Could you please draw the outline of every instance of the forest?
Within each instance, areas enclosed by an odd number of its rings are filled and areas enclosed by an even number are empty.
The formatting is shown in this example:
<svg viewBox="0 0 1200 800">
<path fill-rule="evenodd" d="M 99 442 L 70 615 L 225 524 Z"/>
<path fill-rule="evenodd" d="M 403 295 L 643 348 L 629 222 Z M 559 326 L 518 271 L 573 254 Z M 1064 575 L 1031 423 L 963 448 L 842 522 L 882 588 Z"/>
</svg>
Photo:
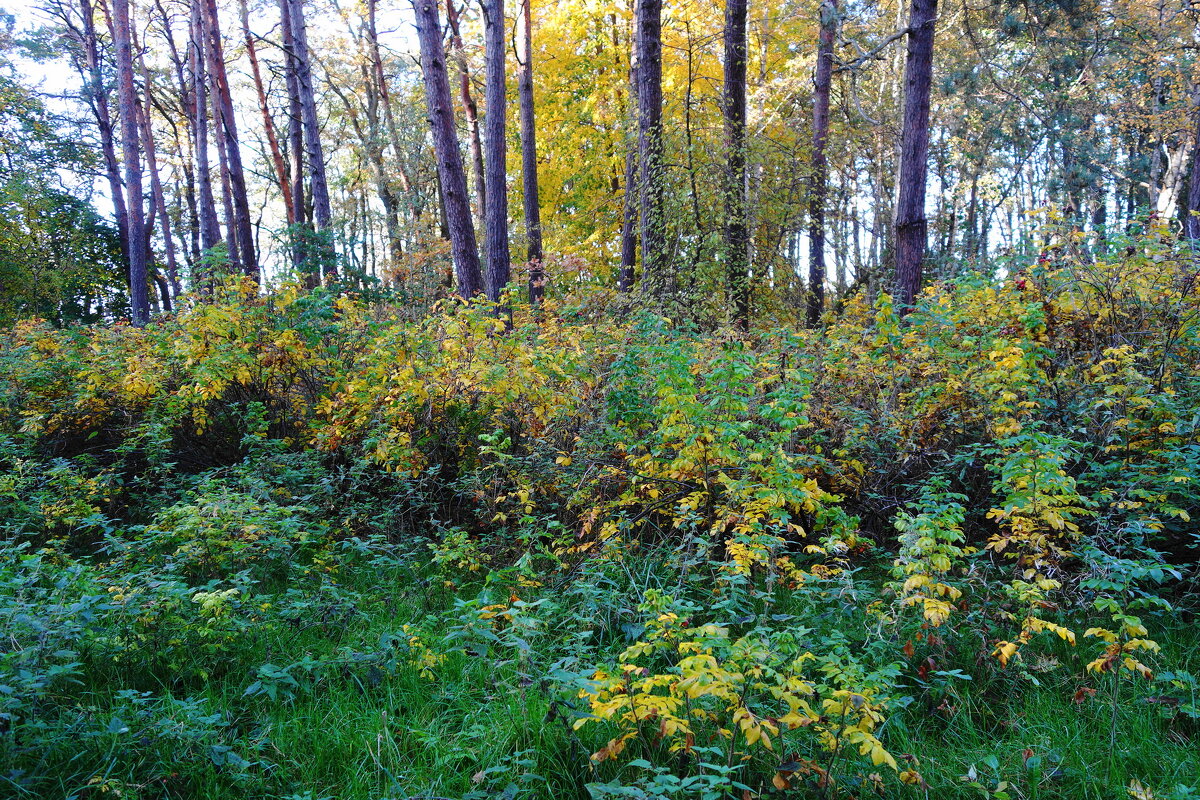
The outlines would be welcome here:
<svg viewBox="0 0 1200 800">
<path fill-rule="evenodd" d="M 868 800 L 1200 800 L 1200 171 L 1200 6 L 1192 0 L 256 0 L 0 0 L 0 307 L 0 798 L 352 800 Z"/>
</svg>

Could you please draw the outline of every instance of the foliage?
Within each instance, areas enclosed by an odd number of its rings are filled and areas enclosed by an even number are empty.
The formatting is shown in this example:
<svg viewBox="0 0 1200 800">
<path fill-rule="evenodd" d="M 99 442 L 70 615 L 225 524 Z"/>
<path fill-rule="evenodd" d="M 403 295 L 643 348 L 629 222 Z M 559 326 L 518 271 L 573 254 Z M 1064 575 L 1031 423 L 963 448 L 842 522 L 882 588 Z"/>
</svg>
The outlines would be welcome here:
<svg viewBox="0 0 1200 800">
<path fill-rule="evenodd" d="M 799 791 L 819 796 L 1096 796 L 1138 791 L 1186 796 L 1196 771 L 1195 571 L 1197 340 L 1192 254 L 1155 232 L 1079 262 L 1066 253 L 997 282 L 974 278 L 931 288 L 902 322 L 886 297 L 852 302 L 821 331 L 702 332 L 624 309 L 616 319 L 594 294 L 532 310 L 514 302 L 511 331 L 485 307 L 446 304 L 424 318 L 348 292 L 285 286 L 270 296 L 232 278 L 211 299 L 140 329 L 16 322 L 0 346 L 0 504 L 4 541 L 0 549 L 0 742 L 7 789 L 44 796 L 103 790 L 133 796 L 292 796 L 725 797 Z"/>
</svg>

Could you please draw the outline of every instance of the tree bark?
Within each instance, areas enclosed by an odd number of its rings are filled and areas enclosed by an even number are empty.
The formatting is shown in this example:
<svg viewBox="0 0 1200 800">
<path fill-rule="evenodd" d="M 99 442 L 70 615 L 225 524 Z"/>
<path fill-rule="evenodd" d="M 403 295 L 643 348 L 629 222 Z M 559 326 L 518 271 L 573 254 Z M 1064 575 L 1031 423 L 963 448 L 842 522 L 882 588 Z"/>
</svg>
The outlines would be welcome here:
<svg viewBox="0 0 1200 800">
<path fill-rule="evenodd" d="M 151 78 L 140 49 L 137 58 L 144 85 L 145 102 L 141 109 L 140 120 L 147 165 L 151 183 L 151 194 L 161 225 L 167 264 L 167 276 L 172 293 L 164 295 L 164 310 L 171 311 L 172 295 L 177 298 L 181 290 L 174 241 L 172 235 L 170 218 L 158 168 L 157 153 L 151 122 L 151 95 L 152 87 Z"/>
<path fill-rule="evenodd" d="M 639 230 L 640 185 L 638 168 L 639 158 L 637 144 L 637 103 L 638 83 L 636 74 L 637 52 L 636 37 L 631 37 L 628 79 L 630 100 L 625 118 L 628 126 L 626 153 L 621 241 L 621 260 L 618 275 L 618 291 L 623 293 L 631 290 L 634 282 L 637 257 Z M 614 30 L 614 46 L 618 35 Z"/>
<path fill-rule="evenodd" d="M 477 227 L 486 227 L 486 183 L 483 150 L 478 117 L 478 108 L 471 92 L 470 74 L 462 38 L 460 33 L 458 11 L 455 5 L 455 0 L 447 0 L 447 12 L 451 35 L 451 45 L 459 70 L 459 92 L 467 127 L 472 170 L 475 186 L 477 213 L 476 221 Z"/>
<path fill-rule="evenodd" d="M 1195 132 L 1197 145 L 1193 149 L 1194 154 L 1187 201 L 1187 214 L 1184 226 L 1184 233 L 1194 246 L 1200 241 L 1200 97 L 1197 97 L 1197 109 L 1195 113 Z"/>
<path fill-rule="evenodd" d="M 640 234 L 643 263 L 643 285 L 660 300 L 674 293 L 674 280 L 667 270 L 665 241 L 663 152 L 662 139 L 662 0 L 638 0 L 636 16 L 639 146 Z"/>
<path fill-rule="evenodd" d="M 308 215 L 305 203 L 304 180 L 304 141 L 299 79 L 291 16 L 288 6 L 289 0 L 279 0 L 281 19 L 281 35 L 285 57 L 285 81 L 288 97 L 288 149 L 291 203 L 296 217 L 290 234 L 292 267 L 297 276 L 305 276 L 310 289 L 316 284 L 305 264 L 305 248 L 301 236 L 301 227 L 308 223 Z"/>
<path fill-rule="evenodd" d="M 84 92 L 97 122 L 106 176 L 114 209 L 122 254 L 128 269 L 129 253 L 128 216 L 120 165 L 116 155 L 115 136 L 109 105 L 109 92 L 102 77 L 98 38 L 95 26 L 94 8 L 89 0 L 80 0 L 80 7 L 82 23 L 82 37 L 86 75 Z"/>
<path fill-rule="evenodd" d="M 460 295 L 467 301 L 484 290 L 474 227 L 467 191 L 466 179 L 453 116 L 445 54 L 441 37 L 441 27 L 436 0 L 412 0 L 421 54 L 421 64 L 440 185 L 446 212 L 446 222 Z"/>
<path fill-rule="evenodd" d="M 142 178 L 137 113 L 137 98 L 135 89 L 129 8 L 129 0 L 113 0 L 113 26 L 119 109 L 121 122 L 122 148 L 125 170 L 125 186 L 127 194 L 129 271 L 132 324 L 141 327 L 149 321 L 149 310 L 146 248 L 142 245 L 145 234 L 144 206 L 142 196 Z"/>
<path fill-rule="evenodd" d="M 287 167 L 279 144 L 274 122 L 268 103 L 265 87 L 262 77 L 255 40 L 250 28 L 247 0 L 239 0 L 240 20 L 247 54 L 250 64 L 266 138 L 270 154 L 285 207 L 288 224 L 295 224 L 296 220 Z"/>
<path fill-rule="evenodd" d="M 510 277 L 511 268 L 508 238 L 508 199 L 506 175 L 507 158 L 506 117 L 505 34 L 504 0 L 482 0 L 485 22 L 485 96 L 486 110 L 485 123 L 486 133 L 485 184 L 486 188 L 485 215 L 486 226 L 485 237 L 486 269 L 484 276 L 485 292 L 491 303 L 499 302 Z"/>
<path fill-rule="evenodd" d="M 233 218 L 230 222 L 239 255 L 242 272 L 257 282 L 260 278 L 253 227 L 250 214 L 245 177 L 231 95 L 225 63 L 216 0 L 202 0 L 207 20 L 206 26 L 211 56 L 213 80 L 215 92 L 214 107 L 218 133 L 223 139 L 230 186 Z"/>
<path fill-rule="evenodd" d="M 830 119 L 830 98 L 832 79 L 833 53 L 838 23 L 838 0 L 823 0 L 820 9 L 820 27 L 816 66 L 814 76 L 813 113 L 813 133 L 811 163 L 811 182 L 809 198 L 810 250 L 806 319 L 810 328 L 817 325 L 824 306 L 824 287 L 826 274 L 825 255 L 825 216 L 828 186 L 828 174 L 826 148 Z"/>
<path fill-rule="evenodd" d="M 299 94 L 304 143 L 310 177 L 310 188 L 316 232 L 327 236 L 332 235 L 332 216 L 313 82 L 304 11 L 304 0 L 285 0 L 289 13 L 297 83 Z M 324 242 L 320 247 L 320 266 L 324 271 L 326 277 L 337 278 L 337 268 L 332 249 L 332 242 Z"/>
<path fill-rule="evenodd" d="M 190 55 L 193 102 L 193 120 L 192 125 L 195 153 L 195 178 L 197 187 L 200 247 L 202 256 L 218 244 L 220 237 L 214 194 L 212 188 L 208 146 L 208 82 L 206 60 L 204 56 L 204 38 L 202 17 L 198 3 L 193 3 L 192 8 Z M 195 282 L 208 281 L 211 286 L 212 274 L 192 277 Z M 208 264 L 210 271 L 213 265 Z"/>
<path fill-rule="evenodd" d="M 542 236 L 537 168 L 536 132 L 532 72 L 532 37 L 531 0 L 522 0 L 520 29 L 521 35 L 521 56 L 518 60 L 518 87 L 522 160 L 523 206 L 526 228 L 530 303 L 535 306 L 540 303 L 544 295 L 543 243 Z"/>
<path fill-rule="evenodd" d="M 902 314 L 910 310 L 922 283 L 922 268 L 927 242 L 927 225 L 925 206 L 933 48 L 937 7 L 937 0 L 911 0 L 905 76 L 904 108 L 895 218 L 895 268 L 897 303 Z"/>
<path fill-rule="evenodd" d="M 724 88 L 723 105 L 726 143 L 725 200 L 725 219 L 724 234 L 731 305 L 735 327 L 744 331 L 749 328 L 749 241 L 747 219 L 746 169 L 746 142 L 747 26 L 748 0 L 727 0 L 725 11 L 724 50 Z"/>
</svg>

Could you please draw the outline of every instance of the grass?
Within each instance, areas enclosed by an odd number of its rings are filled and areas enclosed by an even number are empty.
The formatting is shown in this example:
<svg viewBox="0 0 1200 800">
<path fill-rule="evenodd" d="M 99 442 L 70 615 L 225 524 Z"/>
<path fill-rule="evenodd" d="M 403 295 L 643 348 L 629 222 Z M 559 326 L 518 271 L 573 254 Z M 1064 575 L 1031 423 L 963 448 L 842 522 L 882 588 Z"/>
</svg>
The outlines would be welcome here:
<svg viewBox="0 0 1200 800">
<path fill-rule="evenodd" d="M 55 710 L 41 743 L 1 742 L 14 766 L 1 771 L 0 797 L 336 798 L 340 799 L 517 797 L 560 800 L 589 797 L 588 782 L 633 779 L 640 771 L 628 762 L 640 756 L 662 765 L 679 761 L 650 738 L 634 743 L 620 760 L 596 765 L 589 758 L 615 731 L 601 723 L 572 731 L 571 690 L 560 682 L 559 668 L 585 675 L 588 664 L 610 662 L 638 630 L 628 627 L 643 586 L 672 586 L 665 552 L 603 570 L 583 571 L 574 584 L 541 592 L 555 604 L 544 611 L 551 625 L 526 637 L 527 651 L 512 640 L 496 642 L 454 629 L 477 612 L 455 608 L 455 598 L 471 598 L 480 585 L 444 588 L 436 574 L 414 571 L 409 561 L 347 558 L 336 584 L 304 581 L 292 586 L 290 612 L 255 624 L 218 656 L 200 656 L 178 673 L 141 671 L 81 652 L 83 685 L 50 699 Z M 962 636 L 936 649 L 937 671 L 961 670 L 973 679 L 919 676 L 920 654 L 903 665 L 896 694 L 913 700 L 891 714 L 880 735 L 902 767 L 919 769 L 927 788 L 888 785 L 887 796 L 1105 799 L 1122 797 L 1134 778 L 1166 797 L 1191 798 L 1184 789 L 1200 776 L 1196 725 L 1168 724 L 1161 704 L 1148 702 L 1161 688 L 1138 677 L 1121 680 L 1116 752 L 1109 752 L 1111 680 L 1084 677 L 1096 640 L 1082 638 L 1075 648 L 1050 637 L 1006 670 L 999 670 L 978 637 Z M 901 641 L 883 641 L 863 611 L 865 593 L 881 575 L 870 575 L 826 602 L 780 590 L 772 613 L 794 617 L 784 625 L 821 630 L 833 628 L 856 651 L 898 654 Z M 1159 669 L 1200 671 L 1200 644 L 1188 624 L 1166 620 L 1152 633 L 1164 648 L 1155 660 Z M 408 653 L 380 660 L 407 623 L 423 630 L 444 659 L 427 675 Z M 298 685 L 281 687 L 278 696 L 246 695 L 259 665 L 315 664 L 292 671 Z M 773 759 L 798 758 L 787 741 L 753 762 L 769 776 Z M 863 772 L 845 768 L 842 791 L 869 794 Z M 281 587 L 263 587 L 255 601 L 288 596 Z"/>
</svg>

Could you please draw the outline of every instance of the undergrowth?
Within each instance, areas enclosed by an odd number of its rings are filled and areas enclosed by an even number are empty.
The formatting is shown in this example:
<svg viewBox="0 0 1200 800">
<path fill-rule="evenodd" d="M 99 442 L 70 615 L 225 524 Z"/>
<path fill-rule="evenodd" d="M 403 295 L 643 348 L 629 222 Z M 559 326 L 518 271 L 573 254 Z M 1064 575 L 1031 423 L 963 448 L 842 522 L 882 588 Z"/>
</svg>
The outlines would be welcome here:
<svg viewBox="0 0 1200 800">
<path fill-rule="evenodd" d="M 1200 645 L 1195 636 L 1200 401 L 1195 260 L 1164 235 L 1115 244 L 1107 259 L 1061 248 L 1002 282 L 971 279 L 932 288 L 903 320 L 887 300 L 854 299 L 820 330 L 763 327 L 755 335 L 691 331 L 649 314 L 609 315 L 599 300 L 515 310 L 511 332 L 485 309 L 449 305 L 416 322 L 375 301 L 292 288 L 264 297 L 249 283 L 143 329 L 17 323 L 0 344 L 0 632 L 0 795 L 13 797 L 542 798 L 898 797 L 1187 798 L 1200 795 Z"/>
</svg>

